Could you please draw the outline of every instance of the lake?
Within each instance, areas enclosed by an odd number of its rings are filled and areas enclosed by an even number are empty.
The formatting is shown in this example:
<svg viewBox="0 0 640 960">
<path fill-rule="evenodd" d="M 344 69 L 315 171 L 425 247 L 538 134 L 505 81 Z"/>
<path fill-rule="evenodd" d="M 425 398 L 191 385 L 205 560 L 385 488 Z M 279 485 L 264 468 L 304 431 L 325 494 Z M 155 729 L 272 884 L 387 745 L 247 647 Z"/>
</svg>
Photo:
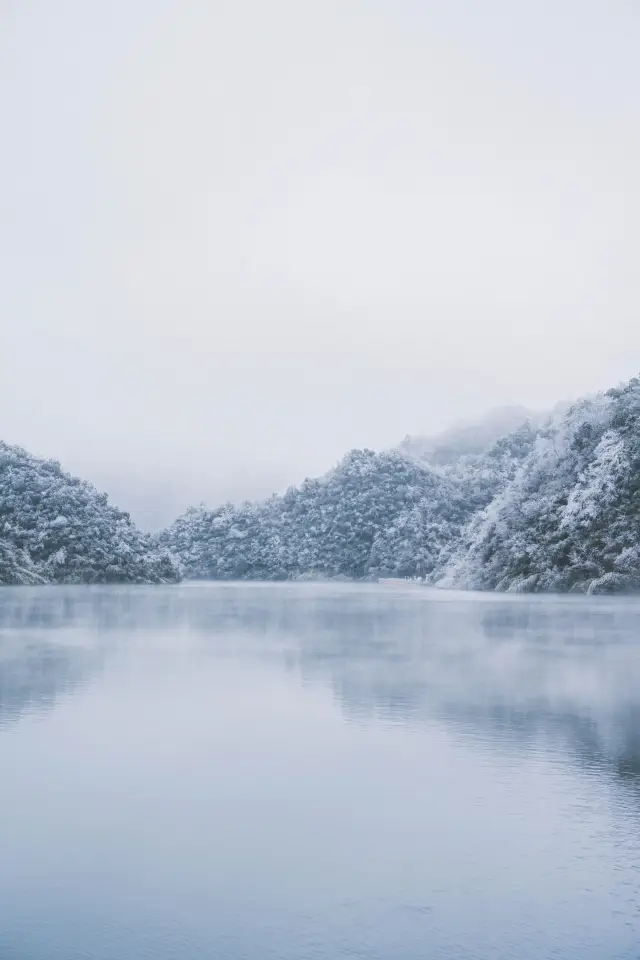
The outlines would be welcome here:
<svg viewBox="0 0 640 960">
<path fill-rule="evenodd" d="M 634 960 L 640 956 L 640 603 L 634 600 L 476 595 L 391 585 L 189 584 L 173 587 L 1 588 L 0 599 L 0 955 L 3 960 L 428 960 Z"/>
</svg>

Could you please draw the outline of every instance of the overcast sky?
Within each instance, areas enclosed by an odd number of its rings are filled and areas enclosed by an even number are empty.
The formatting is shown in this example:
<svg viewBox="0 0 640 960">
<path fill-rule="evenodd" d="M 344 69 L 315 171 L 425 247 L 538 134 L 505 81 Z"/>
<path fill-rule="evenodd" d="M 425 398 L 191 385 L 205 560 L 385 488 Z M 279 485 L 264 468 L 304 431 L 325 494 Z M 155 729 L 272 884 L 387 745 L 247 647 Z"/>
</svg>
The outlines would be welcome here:
<svg viewBox="0 0 640 960">
<path fill-rule="evenodd" d="M 90 479 L 148 526 L 167 520 L 189 502 L 257 497 L 329 468 L 350 446 L 391 446 L 408 433 L 428 433 L 494 405 L 521 403 L 537 408 L 618 382 L 640 371 L 640 98 L 640 7 L 635 0 L 188 0 L 0 0 L 0 259 L 0 438 L 60 459 L 65 467 Z"/>
</svg>

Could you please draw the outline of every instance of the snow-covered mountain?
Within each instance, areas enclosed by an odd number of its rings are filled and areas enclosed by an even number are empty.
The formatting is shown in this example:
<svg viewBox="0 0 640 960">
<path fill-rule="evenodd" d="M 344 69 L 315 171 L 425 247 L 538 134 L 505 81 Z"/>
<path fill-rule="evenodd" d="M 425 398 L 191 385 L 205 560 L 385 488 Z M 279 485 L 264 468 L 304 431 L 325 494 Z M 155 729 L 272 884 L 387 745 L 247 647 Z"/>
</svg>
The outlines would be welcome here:
<svg viewBox="0 0 640 960">
<path fill-rule="evenodd" d="M 262 503 L 190 510 L 159 536 L 159 543 L 177 553 L 189 577 L 282 579 L 318 575 L 351 577 L 416 576 L 444 586 L 497 590 L 610 591 L 640 588 L 640 379 L 572 406 L 560 405 L 547 417 L 517 407 L 494 412 L 476 425 L 464 425 L 433 439 L 408 438 L 395 450 L 377 454 L 370 451 L 351 451 L 331 473 Z"/>
<path fill-rule="evenodd" d="M 159 537 L 162 544 L 179 554 L 188 577 L 285 579 L 303 576 L 361 577 L 425 575 L 436 567 L 443 544 L 457 537 L 467 517 L 466 508 L 447 478 L 395 451 L 377 454 L 368 450 L 355 450 L 348 454 L 327 476 L 309 481 L 265 502 L 210 510 L 203 507 L 189 511 Z"/>
<path fill-rule="evenodd" d="M 19 448 L 0 444 L 0 583 L 85 582 L 164 582 L 178 580 L 182 571 L 191 578 L 254 579 L 417 577 L 445 586 L 490 590 L 603 592 L 640 589 L 640 377 L 621 387 L 555 410 L 546 418 L 517 407 L 495 412 L 475 425 L 464 425 L 430 440 L 407 438 L 398 448 L 380 453 L 354 449 L 326 475 L 262 502 L 216 508 L 194 507 L 155 537 L 146 535 L 90 485 L 63 472 L 56 462 L 37 459 Z"/>
<path fill-rule="evenodd" d="M 110 505 L 106 496 L 87 483 L 64 472 L 56 461 L 40 459 L 17 447 L 0 443 L 0 584 L 46 583 L 171 582 L 180 578 L 179 565 L 169 552 L 137 529 L 127 514 Z"/>
<path fill-rule="evenodd" d="M 378 454 L 368 450 L 353 450 L 328 474 L 266 501 L 210 510 L 203 506 L 189 511 L 159 536 L 159 543 L 178 554 L 189 577 L 281 579 L 316 576 L 362 578 L 389 577 L 425 577 L 444 567 L 468 522 L 503 489 L 535 442 L 536 431 L 527 418 L 518 420 L 520 428 L 496 443 L 473 440 L 467 428 L 465 450 L 483 451 L 450 456 L 446 464 L 407 452 L 405 446 Z"/>
<path fill-rule="evenodd" d="M 452 545 L 449 561 L 434 575 L 444 585 L 481 589 L 520 591 L 573 591 L 606 592 L 640 589 L 640 377 L 623 386 L 577 403 L 564 412 L 559 412 L 540 430 L 533 445 L 512 478 L 485 508 L 473 517 L 457 543 Z"/>
</svg>

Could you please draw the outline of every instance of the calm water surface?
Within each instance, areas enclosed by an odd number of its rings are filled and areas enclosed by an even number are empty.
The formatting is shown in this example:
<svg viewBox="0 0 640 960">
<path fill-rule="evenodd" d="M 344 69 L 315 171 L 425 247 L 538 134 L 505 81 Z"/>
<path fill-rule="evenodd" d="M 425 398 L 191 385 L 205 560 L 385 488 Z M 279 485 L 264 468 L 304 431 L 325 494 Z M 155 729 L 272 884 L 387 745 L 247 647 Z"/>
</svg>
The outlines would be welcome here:
<svg viewBox="0 0 640 960">
<path fill-rule="evenodd" d="M 231 585 L 148 588 L 3 588 L 0 592 L 0 957 L 4 960 L 381 960 L 638 960 L 640 948 L 640 604 L 635 601 L 476 596 L 383 586 Z"/>
</svg>

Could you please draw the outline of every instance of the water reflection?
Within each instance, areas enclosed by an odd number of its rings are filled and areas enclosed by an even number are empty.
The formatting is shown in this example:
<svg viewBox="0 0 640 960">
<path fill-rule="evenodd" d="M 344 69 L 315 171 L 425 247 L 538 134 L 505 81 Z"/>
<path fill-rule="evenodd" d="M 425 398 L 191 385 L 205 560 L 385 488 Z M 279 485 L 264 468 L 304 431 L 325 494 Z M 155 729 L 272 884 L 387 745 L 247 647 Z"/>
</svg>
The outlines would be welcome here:
<svg viewBox="0 0 640 960">
<path fill-rule="evenodd" d="M 95 668 L 97 659 L 91 651 L 39 642 L 36 638 L 22 638 L 18 646 L 0 636 L 0 731 L 4 725 L 18 719 L 25 714 L 51 709 L 59 697 L 72 693 L 85 683 Z"/>
<path fill-rule="evenodd" d="M 180 644 L 186 635 L 206 656 L 274 658 L 309 684 L 328 685 L 349 721 L 424 724 L 438 718 L 480 737 L 498 738 L 522 751 L 544 740 L 570 752 L 584 764 L 604 764 L 627 782 L 640 782 L 640 605 L 637 601 L 575 598 L 561 599 L 456 595 L 370 586 L 256 585 L 187 585 L 170 588 L 7 588 L 0 593 L 0 726 L 30 711 L 46 708 L 99 675 L 104 663 L 121 642 L 135 644 L 137 635 L 172 635 Z"/>
</svg>

